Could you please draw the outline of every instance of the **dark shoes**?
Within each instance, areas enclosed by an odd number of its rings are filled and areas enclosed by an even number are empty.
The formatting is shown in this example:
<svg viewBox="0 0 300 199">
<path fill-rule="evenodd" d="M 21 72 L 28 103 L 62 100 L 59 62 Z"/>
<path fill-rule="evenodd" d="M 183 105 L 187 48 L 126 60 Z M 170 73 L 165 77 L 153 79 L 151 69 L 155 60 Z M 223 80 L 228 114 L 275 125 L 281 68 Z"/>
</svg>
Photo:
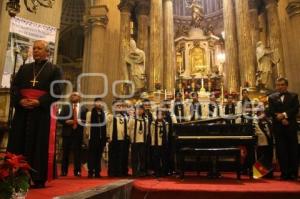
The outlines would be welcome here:
<svg viewBox="0 0 300 199">
<path fill-rule="evenodd" d="M 298 179 L 297 175 L 281 175 L 280 179 L 286 181 L 297 181 Z"/>
<path fill-rule="evenodd" d="M 40 189 L 45 188 L 45 183 L 36 183 L 32 185 L 31 184 L 30 188 L 35 189 Z"/>
<path fill-rule="evenodd" d="M 101 176 L 98 172 L 98 174 L 89 173 L 88 176 L 88 178 L 101 178 Z"/>
<path fill-rule="evenodd" d="M 81 172 L 74 172 L 74 176 L 79 177 L 81 177 Z"/>
</svg>

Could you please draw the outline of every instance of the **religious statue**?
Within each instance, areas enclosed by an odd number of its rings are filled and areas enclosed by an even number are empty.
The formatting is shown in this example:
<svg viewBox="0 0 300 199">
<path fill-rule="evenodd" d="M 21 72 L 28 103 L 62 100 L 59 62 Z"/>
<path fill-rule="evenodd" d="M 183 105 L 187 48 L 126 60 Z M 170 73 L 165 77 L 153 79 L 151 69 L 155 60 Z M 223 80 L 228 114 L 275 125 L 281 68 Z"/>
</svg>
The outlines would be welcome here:
<svg viewBox="0 0 300 199">
<path fill-rule="evenodd" d="M 258 66 L 257 72 L 256 74 L 257 78 L 256 85 L 262 89 L 272 89 L 273 87 L 273 82 L 272 73 L 273 67 L 275 63 L 272 57 L 273 51 L 265 47 L 263 43 L 260 40 L 258 43 L 257 41 L 256 55 Z"/>
<path fill-rule="evenodd" d="M 128 77 L 128 79 L 132 81 L 134 83 L 135 87 L 135 92 L 133 93 L 138 93 L 144 90 L 146 86 L 145 64 L 145 54 L 143 50 L 137 48 L 135 40 L 131 39 L 129 45 L 129 47 L 126 53 L 125 59 L 127 67 Z"/>
<path fill-rule="evenodd" d="M 202 3 L 198 3 L 197 0 L 192 0 L 187 7 L 187 8 L 191 8 L 192 10 L 192 24 L 190 24 L 196 28 L 200 28 L 201 26 L 201 21 L 203 20 L 204 16 L 204 10 L 202 5 L 200 4 Z"/>
<path fill-rule="evenodd" d="M 191 72 L 194 74 L 201 74 L 199 75 L 204 76 L 208 73 L 207 68 L 205 61 L 205 54 L 204 49 L 203 49 L 199 47 L 194 47 L 196 48 L 191 49 L 190 54 L 190 58 Z"/>
</svg>

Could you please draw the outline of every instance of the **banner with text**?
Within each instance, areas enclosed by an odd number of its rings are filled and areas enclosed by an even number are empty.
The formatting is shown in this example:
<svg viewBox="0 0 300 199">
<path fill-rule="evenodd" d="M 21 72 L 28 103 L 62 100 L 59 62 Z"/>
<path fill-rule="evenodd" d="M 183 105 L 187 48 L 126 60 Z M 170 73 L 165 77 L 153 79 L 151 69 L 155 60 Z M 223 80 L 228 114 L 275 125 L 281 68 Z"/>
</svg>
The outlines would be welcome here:
<svg viewBox="0 0 300 199">
<path fill-rule="evenodd" d="M 55 27 L 47 25 L 34 22 L 18 17 L 13 17 L 15 18 L 11 18 L 10 25 L 10 29 L 7 48 L 6 51 L 5 63 L 4 67 L 2 80 L 1 87 L 6 88 L 10 88 L 10 78 L 14 71 L 17 72 L 20 66 L 25 63 L 30 63 L 34 61 L 32 55 L 32 45 L 35 40 L 44 40 L 49 42 L 50 50 L 50 55 L 49 60 L 52 61 L 53 59 L 55 46 L 56 36 L 57 29 Z"/>
</svg>

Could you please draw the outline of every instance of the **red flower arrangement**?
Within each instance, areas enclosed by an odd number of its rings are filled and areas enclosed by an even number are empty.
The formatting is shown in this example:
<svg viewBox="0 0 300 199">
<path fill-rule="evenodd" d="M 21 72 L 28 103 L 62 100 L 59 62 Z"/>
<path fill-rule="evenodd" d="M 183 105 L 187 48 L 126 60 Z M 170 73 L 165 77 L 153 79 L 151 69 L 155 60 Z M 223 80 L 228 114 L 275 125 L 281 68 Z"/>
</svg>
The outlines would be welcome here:
<svg viewBox="0 0 300 199">
<path fill-rule="evenodd" d="M 24 157 L 20 155 L 16 155 L 11 153 L 0 153 L 0 198 L 7 199 L 13 198 L 14 194 L 22 192 L 26 193 L 27 192 L 30 185 L 30 177 L 29 170 L 31 169 L 29 165 L 26 161 Z"/>
</svg>

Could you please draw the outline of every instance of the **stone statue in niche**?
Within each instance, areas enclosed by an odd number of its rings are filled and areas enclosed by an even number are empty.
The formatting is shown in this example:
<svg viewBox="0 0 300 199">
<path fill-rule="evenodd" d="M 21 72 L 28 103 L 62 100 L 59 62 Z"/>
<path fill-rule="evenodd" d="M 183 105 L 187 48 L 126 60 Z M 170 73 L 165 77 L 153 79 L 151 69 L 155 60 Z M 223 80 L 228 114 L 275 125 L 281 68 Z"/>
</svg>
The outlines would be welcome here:
<svg viewBox="0 0 300 199">
<path fill-rule="evenodd" d="M 135 89 L 134 93 L 139 93 L 145 90 L 146 86 L 145 64 L 145 54 L 143 50 L 137 48 L 136 43 L 134 39 L 131 39 L 129 44 L 129 48 L 127 50 L 125 58 L 127 69 L 128 75 L 128 79 L 132 81 L 135 85 Z"/>
<path fill-rule="evenodd" d="M 190 24 L 196 28 L 200 28 L 201 27 L 201 23 L 204 18 L 204 10 L 202 5 L 200 1 L 200 3 L 196 0 L 191 0 L 189 4 L 188 2 L 187 8 L 191 8 L 192 10 L 192 24 Z"/>
<path fill-rule="evenodd" d="M 274 84 L 273 83 L 273 66 L 276 64 L 272 56 L 273 55 L 273 51 L 268 48 L 267 49 L 261 41 L 258 41 L 256 47 L 256 55 L 258 66 L 256 74 L 256 85 L 261 89 L 273 89 Z"/>
</svg>

